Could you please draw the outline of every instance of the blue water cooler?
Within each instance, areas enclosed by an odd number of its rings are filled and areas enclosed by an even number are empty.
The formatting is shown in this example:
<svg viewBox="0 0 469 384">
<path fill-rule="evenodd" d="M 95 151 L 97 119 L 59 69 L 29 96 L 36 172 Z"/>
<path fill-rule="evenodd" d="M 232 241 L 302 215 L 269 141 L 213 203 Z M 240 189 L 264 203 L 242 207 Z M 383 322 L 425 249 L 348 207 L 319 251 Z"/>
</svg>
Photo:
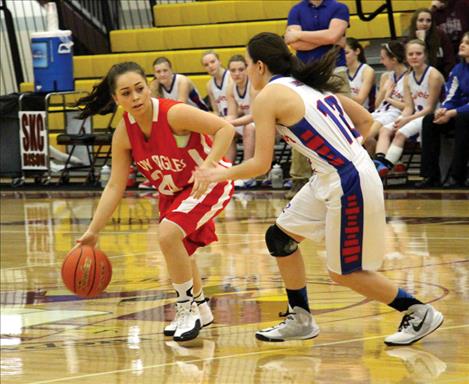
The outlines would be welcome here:
<svg viewBox="0 0 469 384">
<path fill-rule="evenodd" d="M 71 31 L 67 30 L 54 30 L 56 31 L 37 32 L 31 34 L 32 44 L 32 51 L 34 78 L 34 88 L 36 92 L 74 91 L 73 67 L 73 42 L 71 38 Z"/>
</svg>

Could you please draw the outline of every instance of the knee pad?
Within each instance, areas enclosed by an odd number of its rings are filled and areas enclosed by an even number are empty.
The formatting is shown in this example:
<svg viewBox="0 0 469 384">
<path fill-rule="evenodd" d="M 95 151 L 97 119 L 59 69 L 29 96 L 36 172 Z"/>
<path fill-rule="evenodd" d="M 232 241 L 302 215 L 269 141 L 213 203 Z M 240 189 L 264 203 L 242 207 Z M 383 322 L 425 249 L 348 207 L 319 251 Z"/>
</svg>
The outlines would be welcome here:
<svg viewBox="0 0 469 384">
<path fill-rule="evenodd" d="M 283 257 L 288 256 L 295 252 L 298 248 L 298 243 L 292 238 L 284 232 L 275 224 L 269 227 L 266 232 L 265 237 L 266 245 L 269 250 L 270 254 L 274 257 Z"/>
</svg>

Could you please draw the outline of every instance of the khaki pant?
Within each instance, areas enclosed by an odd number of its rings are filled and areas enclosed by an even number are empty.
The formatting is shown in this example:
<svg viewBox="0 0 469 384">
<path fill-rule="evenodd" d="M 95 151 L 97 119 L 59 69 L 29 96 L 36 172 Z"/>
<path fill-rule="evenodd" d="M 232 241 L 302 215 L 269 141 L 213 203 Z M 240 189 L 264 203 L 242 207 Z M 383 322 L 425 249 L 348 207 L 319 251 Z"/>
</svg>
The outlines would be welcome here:
<svg viewBox="0 0 469 384">
<path fill-rule="evenodd" d="M 292 149 L 292 155 L 291 162 L 290 175 L 292 179 L 308 179 L 311 177 L 312 173 L 311 167 L 307 158 L 294 149 Z M 343 81 L 342 87 L 339 92 L 349 97 L 351 96 L 351 92 L 349 82 L 347 76 L 345 67 L 341 67 L 336 69 L 335 74 L 340 77 Z"/>
</svg>

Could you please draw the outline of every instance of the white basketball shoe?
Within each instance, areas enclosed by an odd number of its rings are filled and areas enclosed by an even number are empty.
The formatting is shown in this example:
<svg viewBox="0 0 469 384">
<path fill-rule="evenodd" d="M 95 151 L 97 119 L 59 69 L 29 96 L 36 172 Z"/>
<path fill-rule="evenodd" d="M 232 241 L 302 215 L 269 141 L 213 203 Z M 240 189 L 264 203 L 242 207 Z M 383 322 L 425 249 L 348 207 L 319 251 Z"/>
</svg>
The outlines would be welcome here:
<svg viewBox="0 0 469 384">
<path fill-rule="evenodd" d="M 409 345 L 419 340 L 433 332 L 440 327 L 444 319 L 443 315 L 430 305 L 428 304 L 414 304 L 406 312 L 400 324 L 397 332 L 385 338 L 384 342 L 387 345 Z"/>
</svg>

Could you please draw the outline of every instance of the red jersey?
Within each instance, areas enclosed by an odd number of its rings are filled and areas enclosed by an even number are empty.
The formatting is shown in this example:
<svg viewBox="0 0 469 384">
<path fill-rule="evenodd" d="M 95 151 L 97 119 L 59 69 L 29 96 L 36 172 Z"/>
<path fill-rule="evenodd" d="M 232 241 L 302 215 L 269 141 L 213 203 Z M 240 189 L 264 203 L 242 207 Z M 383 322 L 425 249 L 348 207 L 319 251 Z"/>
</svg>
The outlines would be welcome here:
<svg viewBox="0 0 469 384">
<path fill-rule="evenodd" d="M 159 204 L 160 216 L 160 222 L 166 219 L 178 225 L 185 235 L 184 244 L 189 254 L 193 253 L 198 247 L 206 245 L 217 239 L 213 220 L 224 208 L 228 204 L 233 192 L 233 185 L 231 181 L 211 184 L 204 195 L 199 200 L 189 196 L 193 185 L 189 183 L 193 170 L 205 160 L 211 149 L 212 141 L 208 135 L 191 132 L 187 145 L 182 148 L 178 147 L 174 136 L 167 119 L 167 114 L 170 108 L 179 102 L 166 99 L 152 99 L 153 107 L 153 119 L 150 138 L 146 139 L 143 133 L 133 117 L 125 111 L 123 116 L 127 132 L 132 148 L 132 155 L 139 170 L 160 192 Z M 230 164 L 220 160 L 221 165 L 230 166 Z"/>
<path fill-rule="evenodd" d="M 140 128 L 132 116 L 126 112 L 123 115 L 132 150 L 132 156 L 139 170 L 158 190 L 163 195 L 169 196 L 188 187 L 193 170 L 205 160 L 211 149 L 212 139 L 207 135 L 192 132 L 186 147 L 179 148 L 167 119 L 167 114 L 170 108 L 180 102 L 167 99 L 158 99 L 152 98 L 153 108 L 153 120 L 150 138 L 146 139 Z"/>
</svg>

